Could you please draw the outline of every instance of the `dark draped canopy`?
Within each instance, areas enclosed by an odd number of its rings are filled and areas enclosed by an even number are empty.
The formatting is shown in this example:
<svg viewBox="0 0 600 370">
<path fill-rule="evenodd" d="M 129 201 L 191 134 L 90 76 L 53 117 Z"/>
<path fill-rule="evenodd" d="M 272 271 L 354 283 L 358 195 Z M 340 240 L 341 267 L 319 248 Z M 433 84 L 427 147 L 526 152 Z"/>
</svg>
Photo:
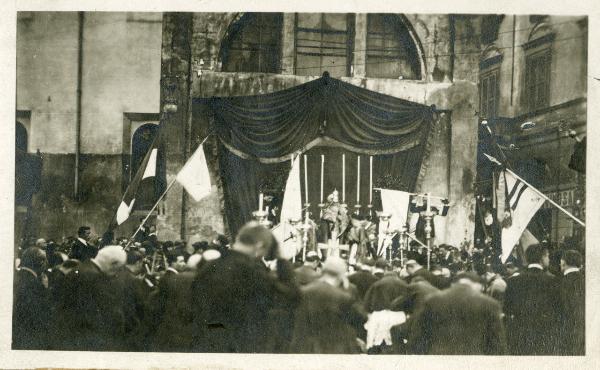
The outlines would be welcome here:
<svg viewBox="0 0 600 370">
<path fill-rule="evenodd" d="M 430 134 L 435 108 L 378 93 L 332 78 L 325 74 L 321 78 L 283 91 L 254 96 L 218 97 L 194 99 L 194 121 L 206 120 L 196 116 L 208 114 L 211 128 L 218 138 L 218 165 L 224 192 L 226 213 L 231 233 L 235 233 L 241 225 L 251 219 L 251 211 L 258 209 L 258 192 L 264 192 L 275 197 L 274 206 L 281 205 L 292 154 L 308 154 L 308 172 L 309 201 L 314 209 L 319 202 L 320 172 L 320 154 L 326 154 L 325 193 L 342 188 L 341 161 L 342 153 L 346 153 L 346 201 L 352 207 L 356 201 L 357 156 L 361 155 L 360 203 L 365 207 L 368 202 L 369 168 L 369 156 L 374 156 L 373 177 L 374 188 L 379 186 L 408 191 L 413 190 Z M 302 180 L 303 201 L 306 190 Z M 302 162 L 302 178 L 304 173 Z"/>
</svg>

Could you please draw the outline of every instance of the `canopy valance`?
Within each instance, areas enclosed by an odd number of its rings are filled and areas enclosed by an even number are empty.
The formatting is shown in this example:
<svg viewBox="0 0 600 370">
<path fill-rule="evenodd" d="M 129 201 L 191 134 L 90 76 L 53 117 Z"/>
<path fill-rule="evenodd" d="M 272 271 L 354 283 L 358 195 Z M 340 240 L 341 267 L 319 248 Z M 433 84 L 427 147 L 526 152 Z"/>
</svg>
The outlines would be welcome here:
<svg viewBox="0 0 600 370">
<path fill-rule="evenodd" d="M 397 153 L 422 144 L 429 132 L 434 108 L 372 91 L 332 78 L 325 73 L 323 77 L 295 87 L 274 93 L 253 96 L 215 97 L 195 100 L 195 104 L 207 104 L 210 110 L 212 128 L 227 149 L 245 159 L 255 158 L 264 163 L 288 162 L 291 154 L 305 151 L 317 145 L 337 146 L 358 153 L 372 155 Z"/>
</svg>

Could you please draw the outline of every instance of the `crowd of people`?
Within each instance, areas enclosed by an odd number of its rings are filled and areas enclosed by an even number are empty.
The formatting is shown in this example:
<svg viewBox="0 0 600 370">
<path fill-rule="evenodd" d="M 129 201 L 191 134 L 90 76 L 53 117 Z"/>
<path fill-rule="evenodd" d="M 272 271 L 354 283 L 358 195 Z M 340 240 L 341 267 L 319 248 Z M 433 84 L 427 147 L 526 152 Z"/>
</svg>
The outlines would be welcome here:
<svg viewBox="0 0 600 370">
<path fill-rule="evenodd" d="M 527 264 L 520 266 L 513 263 L 497 266 L 463 261 L 455 249 L 447 245 L 437 249 L 428 270 L 426 253 L 414 252 L 393 260 L 362 258 L 350 267 L 345 259 L 334 256 L 323 259 L 312 250 L 301 263 L 282 259 L 277 241 L 269 229 L 250 222 L 240 230 L 232 243 L 223 236 L 189 245 L 184 242 L 159 242 L 153 230 L 147 230 L 134 242 L 103 239 L 99 249 L 91 240 L 89 227 L 81 227 L 76 238 L 60 245 L 42 238 L 19 250 L 15 275 L 13 306 L 13 349 L 254 353 L 417 354 L 529 355 L 584 355 L 585 298 L 583 262 L 579 252 L 567 249 L 560 254 L 560 274 L 549 273 L 549 251 L 542 245 L 532 245 L 526 251 Z"/>
</svg>

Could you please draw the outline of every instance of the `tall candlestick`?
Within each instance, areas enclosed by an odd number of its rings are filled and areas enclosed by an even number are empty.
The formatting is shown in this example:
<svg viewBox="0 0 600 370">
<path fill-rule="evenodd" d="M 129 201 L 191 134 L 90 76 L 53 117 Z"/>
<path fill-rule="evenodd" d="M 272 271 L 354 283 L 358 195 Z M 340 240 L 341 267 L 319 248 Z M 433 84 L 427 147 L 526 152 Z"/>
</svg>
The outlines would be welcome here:
<svg viewBox="0 0 600 370">
<path fill-rule="evenodd" d="M 357 195 L 356 193 L 357 198 L 356 203 L 357 205 L 360 204 L 360 156 L 357 156 Z"/>
<path fill-rule="evenodd" d="M 259 211 L 262 211 L 263 209 L 263 193 L 260 193 L 259 196 Z"/>
<path fill-rule="evenodd" d="M 307 170 L 308 164 L 307 159 L 307 155 L 304 155 L 304 173 L 305 191 L 305 203 L 309 204 L 308 191 L 308 183 Z"/>
<path fill-rule="evenodd" d="M 345 154 L 342 154 L 342 201 L 344 204 L 346 199 L 345 196 L 346 192 L 345 191 Z"/>
<path fill-rule="evenodd" d="M 371 155 L 369 158 L 370 163 L 369 164 L 369 204 L 372 204 L 373 183 L 373 158 Z"/>
<path fill-rule="evenodd" d="M 323 189 L 324 183 L 324 155 L 321 155 L 321 169 L 320 188 L 320 203 L 323 203 L 324 199 L 324 187 Z"/>
</svg>

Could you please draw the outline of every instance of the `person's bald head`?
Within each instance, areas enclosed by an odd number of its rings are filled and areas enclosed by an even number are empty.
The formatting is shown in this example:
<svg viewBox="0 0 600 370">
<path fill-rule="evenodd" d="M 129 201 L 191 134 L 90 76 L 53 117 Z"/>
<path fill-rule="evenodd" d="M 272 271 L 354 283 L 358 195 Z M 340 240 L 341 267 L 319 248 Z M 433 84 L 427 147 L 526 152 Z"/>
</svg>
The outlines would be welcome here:
<svg viewBox="0 0 600 370">
<path fill-rule="evenodd" d="M 121 246 L 111 245 L 113 246 L 107 246 L 99 250 L 97 255 L 94 259 L 94 261 L 100 268 L 103 272 L 110 276 L 114 276 L 117 272 L 125 266 L 127 259 L 127 255 Z"/>
</svg>

